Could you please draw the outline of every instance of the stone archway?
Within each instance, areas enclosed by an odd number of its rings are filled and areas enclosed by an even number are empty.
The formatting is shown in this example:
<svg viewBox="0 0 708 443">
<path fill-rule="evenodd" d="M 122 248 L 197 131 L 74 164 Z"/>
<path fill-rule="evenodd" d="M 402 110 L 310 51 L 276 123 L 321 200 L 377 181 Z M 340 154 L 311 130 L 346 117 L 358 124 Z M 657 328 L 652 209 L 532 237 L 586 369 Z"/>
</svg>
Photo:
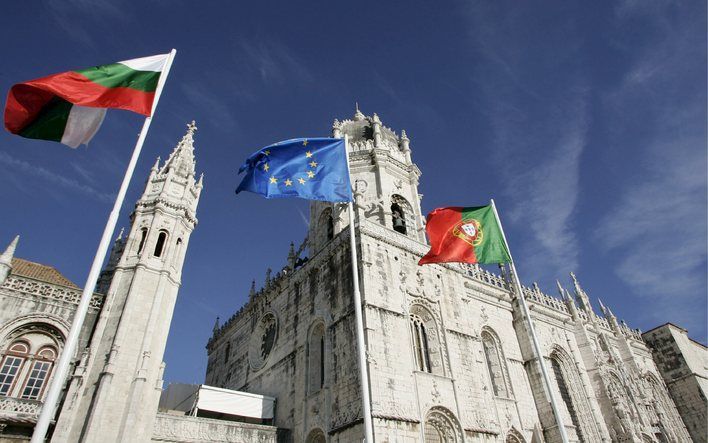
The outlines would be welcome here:
<svg viewBox="0 0 708 443">
<path fill-rule="evenodd" d="M 309 432 L 307 439 L 306 438 L 306 443 L 326 443 L 326 438 L 324 433 L 321 429 L 317 428 L 316 428 Z"/>
<path fill-rule="evenodd" d="M 464 440 L 460 424 L 454 414 L 444 407 L 437 406 L 430 409 L 427 414 L 424 426 L 424 443 L 462 443 Z"/>
</svg>

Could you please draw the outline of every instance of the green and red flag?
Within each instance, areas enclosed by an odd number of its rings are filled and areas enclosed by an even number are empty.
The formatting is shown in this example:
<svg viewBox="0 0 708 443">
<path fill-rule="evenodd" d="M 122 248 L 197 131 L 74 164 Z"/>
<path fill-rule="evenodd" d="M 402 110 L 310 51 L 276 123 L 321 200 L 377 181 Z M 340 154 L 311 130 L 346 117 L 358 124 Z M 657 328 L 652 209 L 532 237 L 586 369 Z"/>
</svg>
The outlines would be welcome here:
<svg viewBox="0 0 708 443">
<path fill-rule="evenodd" d="M 419 265 L 434 263 L 456 262 L 489 264 L 490 263 L 507 263 L 511 261 L 509 252 L 492 205 L 474 207 L 453 207 L 437 208 L 427 215 L 426 229 L 431 245 L 430 251 L 419 261 Z"/>
<path fill-rule="evenodd" d="M 169 55 L 164 54 L 61 73 L 13 85 L 9 91 L 4 114 L 5 127 L 10 132 L 24 137 L 57 141 L 74 148 L 89 142 L 101 125 L 107 108 L 123 109 L 150 117 L 159 79 Z"/>
</svg>

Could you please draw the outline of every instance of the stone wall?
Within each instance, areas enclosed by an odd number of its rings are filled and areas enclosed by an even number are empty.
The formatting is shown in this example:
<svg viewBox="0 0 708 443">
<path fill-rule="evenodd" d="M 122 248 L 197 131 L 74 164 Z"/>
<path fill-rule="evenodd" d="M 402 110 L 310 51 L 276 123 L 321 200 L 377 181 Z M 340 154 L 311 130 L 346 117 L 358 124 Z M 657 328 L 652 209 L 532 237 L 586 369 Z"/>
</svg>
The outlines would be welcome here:
<svg viewBox="0 0 708 443">
<path fill-rule="evenodd" d="M 156 417 L 151 441 L 156 442 L 185 443 L 219 442 L 238 443 L 250 442 L 267 443 L 276 443 L 282 440 L 278 439 L 278 431 L 277 427 L 228 421 L 185 416 L 177 416 L 168 414 L 158 413 Z"/>
</svg>

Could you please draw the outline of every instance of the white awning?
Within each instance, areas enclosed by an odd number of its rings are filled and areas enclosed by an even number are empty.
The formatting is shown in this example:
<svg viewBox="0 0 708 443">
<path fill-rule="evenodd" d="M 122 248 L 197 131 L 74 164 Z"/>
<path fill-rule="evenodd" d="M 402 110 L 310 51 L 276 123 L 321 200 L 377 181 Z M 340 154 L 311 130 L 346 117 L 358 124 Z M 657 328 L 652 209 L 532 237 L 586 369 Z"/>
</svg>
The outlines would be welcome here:
<svg viewBox="0 0 708 443">
<path fill-rule="evenodd" d="M 274 415 L 275 398 L 261 395 L 201 385 L 197 395 L 197 402 L 196 407 L 201 410 L 253 418 L 264 419 L 273 419 Z"/>
</svg>

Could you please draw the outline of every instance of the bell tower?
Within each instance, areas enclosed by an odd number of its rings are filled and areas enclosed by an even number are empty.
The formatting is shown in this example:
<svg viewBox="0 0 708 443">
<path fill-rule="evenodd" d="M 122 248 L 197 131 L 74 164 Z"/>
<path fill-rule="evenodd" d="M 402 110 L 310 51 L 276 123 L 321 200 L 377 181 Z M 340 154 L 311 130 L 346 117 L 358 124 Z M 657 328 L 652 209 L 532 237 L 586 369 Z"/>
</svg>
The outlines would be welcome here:
<svg viewBox="0 0 708 443">
<path fill-rule="evenodd" d="M 379 223 L 387 228 L 420 242 L 425 242 L 424 221 L 421 211 L 418 187 L 421 172 L 411 159 L 410 141 L 404 129 L 399 135 L 384 125 L 376 112 L 371 116 L 363 115 L 357 104 L 353 118 L 341 121 L 335 120 L 332 126 L 332 136 L 336 138 L 348 137 L 348 154 L 355 204 L 360 217 Z M 311 251 L 316 252 L 333 236 L 348 225 L 345 206 L 321 202 L 311 202 L 309 243 Z"/>
<path fill-rule="evenodd" d="M 187 131 L 163 165 L 158 158 L 150 173 L 143 194 L 136 204 L 131 220 L 132 224 L 128 236 L 116 242 L 107 270 L 102 277 L 107 288 L 105 301 L 89 346 L 85 349 L 72 377 L 57 423 L 52 440 L 62 442 L 147 442 L 151 439 L 153 422 L 162 388 L 163 356 L 181 278 L 182 268 L 190 236 L 197 223 L 196 210 L 203 184 L 203 176 L 195 179 L 194 139 L 196 125 L 192 121 Z"/>
</svg>

